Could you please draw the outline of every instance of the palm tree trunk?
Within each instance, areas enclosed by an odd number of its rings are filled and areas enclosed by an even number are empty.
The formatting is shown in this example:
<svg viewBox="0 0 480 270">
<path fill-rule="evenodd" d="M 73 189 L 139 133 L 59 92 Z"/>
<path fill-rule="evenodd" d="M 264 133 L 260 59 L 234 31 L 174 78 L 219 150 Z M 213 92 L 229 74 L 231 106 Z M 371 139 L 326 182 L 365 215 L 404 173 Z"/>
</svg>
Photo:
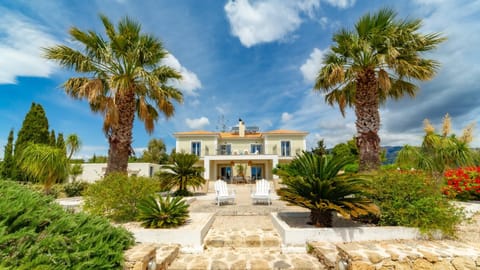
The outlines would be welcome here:
<svg viewBox="0 0 480 270">
<path fill-rule="evenodd" d="M 378 169 L 380 165 L 380 140 L 378 133 L 380 125 L 379 102 L 377 80 L 373 69 L 367 69 L 363 72 L 361 72 L 357 75 L 356 82 L 355 105 L 356 123 L 357 133 L 356 142 L 359 152 L 360 159 L 359 170 L 362 171 L 369 171 Z"/>
<path fill-rule="evenodd" d="M 118 112 L 118 125 L 112 125 L 111 132 L 108 137 L 109 143 L 109 151 L 106 175 L 107 175 L 113 172 L 127 173 L 128 159 L 130 155 L 133 152 L 131 147 L 132 139 L 132 132 L 136 106 L 135 99 L 135 95 L 133 91 L 129 91 L 129 92 L 122 94 L 117 93 L 115 97 L 115 101 Z"/>
<path fill-rule="evenodd" d="M 312 225 L 316 226 L 317 227 L 332 227 L 332 221 L 333 223 L 332 217 L 333 211 L 331 210 L 321 209 L 311 209 L 310 217 Z"/>
</svg>

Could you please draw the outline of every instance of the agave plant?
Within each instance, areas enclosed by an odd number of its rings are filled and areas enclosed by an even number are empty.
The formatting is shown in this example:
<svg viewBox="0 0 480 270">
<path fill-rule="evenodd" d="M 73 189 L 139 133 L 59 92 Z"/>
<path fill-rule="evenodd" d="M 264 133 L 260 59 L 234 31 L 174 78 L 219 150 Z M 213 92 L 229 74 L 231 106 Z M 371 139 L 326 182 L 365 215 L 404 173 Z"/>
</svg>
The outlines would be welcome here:
<svg viewBox="0 0 480 270">
<path fill-rule="evenodd" d="M 352 161 L 347 158 L 337 158 L 325 156 L 319 156 L 309 152 L 303 152 L 294 159 L 290 164 L 279 169 L 277 173 L 282 179 L 282 183 L 285 187 L 279 188 L 278 193 L 281 199 L 288 202 L 311 210 L 310 218 L 312 224 L 318 227 L 332 227 L 332 213 L 337 212 L 346 218 L 357 217 L 369 214 L 378 214 L 378 209 L 366 195 L 368 179 L 360 176 L 354 175 L 339 174 L 340 170 Z"/>
<path fill-rule="evenodd" d="M 140 202 L 138 206 L 139 214 L 139 219 L 145 228 L 169 228 L 181 226 L 186 222 L 189 216 L 188 205 L 181 197 L 172 197 L 168 196 L 164 198 L 160 196 L 150 196 Z"/>
</svg>

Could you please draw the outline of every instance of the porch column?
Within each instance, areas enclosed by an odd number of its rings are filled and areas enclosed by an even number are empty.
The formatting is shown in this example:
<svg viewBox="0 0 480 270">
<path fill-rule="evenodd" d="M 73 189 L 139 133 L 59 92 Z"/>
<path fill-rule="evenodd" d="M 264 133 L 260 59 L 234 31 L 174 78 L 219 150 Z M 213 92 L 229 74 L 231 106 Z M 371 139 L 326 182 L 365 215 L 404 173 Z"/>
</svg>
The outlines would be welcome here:
<svg viewBox="0 0 480 270">
<path fill-rule="evenodd" d="M 209 156 L 205 156 L 204 159 L 204 179 L 208 180 L 206 181 L 210 180 L 210 160 Z"/>
<path fill-rule="evenodd" d="M 278 176 L 274 174 L 273 173 L 273 169 L 277 167 L 278 163 L 278 156 L 275 156 L 272 160 L 272 174 L 273 180 L 277 180 L 278 178 Z"/>
</svg>

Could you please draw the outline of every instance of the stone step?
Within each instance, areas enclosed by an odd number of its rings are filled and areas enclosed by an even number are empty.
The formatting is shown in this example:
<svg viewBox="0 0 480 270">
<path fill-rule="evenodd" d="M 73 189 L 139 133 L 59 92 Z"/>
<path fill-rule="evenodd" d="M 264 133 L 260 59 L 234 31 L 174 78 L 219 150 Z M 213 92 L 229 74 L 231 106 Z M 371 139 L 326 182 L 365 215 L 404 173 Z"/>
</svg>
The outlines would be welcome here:
<svg viewBox="0 0 480 270">
<path fill-rule="evenodd" d="M 339 269 L 336 266 L 339 252 L 338 251 L 336 244 L 329 242 L 308 242 L 307 245 L 307 249 L 310 254 L 314 256 L 329 269 Z"/>
<path fill-rule="evenodd" d="M 207 250 L 200 254 L 187 254 L 181 253 L 173 263 L 168 268 L 168 270 L 208 270 L 212 269 L 221 270 L 267 270 L 271 269 L 308 270 L 321 270 L 328 269 L 313 256 L 306 253 L 294 253 L 282 254 L 280 250 L 276 249 L 260 248 L 244 248 L 240 249 L 226 248 L 216 248 L 211 250 Z"/>
<path fill-rule="evenodd" d="M 169 244 L 167 245 L 163 245 L 159 246 L 156 250 L 156 258 L 157 270 L 161 270 L 168 269 L 168 265 L 169 265 L 178 257 L 180 248 L 180 245 L 176 244 Z"/>
<path fill-rule="evenodd" d="M 204 245 L 205 249 L 226 247 L 243 248 L 254 248 L 258 247 L 271 248 L 281 248 L 281 238 L 275 230 L 267 228 L 261 229 L 242 229 L 220 230 L 213 229 L 212 227 L 204 239 Z"/>
</svg>

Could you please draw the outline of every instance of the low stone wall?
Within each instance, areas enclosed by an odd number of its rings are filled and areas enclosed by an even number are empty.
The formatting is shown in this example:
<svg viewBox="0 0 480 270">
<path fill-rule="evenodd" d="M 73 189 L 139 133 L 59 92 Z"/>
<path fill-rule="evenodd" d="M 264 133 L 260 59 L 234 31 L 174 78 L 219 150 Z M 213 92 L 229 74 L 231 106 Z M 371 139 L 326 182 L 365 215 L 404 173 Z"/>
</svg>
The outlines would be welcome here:
<svg viewBox="0 0 480 270">
<path fill-rule="evenodd" d="M 175 260 L 179 253 L 179 245 L 162 245 L 151 243 L 143 243 L 135 246 L 125 252 L 124 257 L 125 259 L 124 270 L 166 270 L 171 263 Z"/>
<path fill-rule="evenodd" d="M 154 244 L 139 244 L 128 250 L 124 253 L 125 261 L 124 270 L 144 270 L 149 269 L 149 264 L 151 269 L 156 269 L 155 264 L 156 266 L 156 250 L 157 246 Z"/>
<path fill-rule="evenodd" d="M 464 243 L 444 240 L 445 241 L 419 241 L 377 242 L 370 242 L 348 243 L 336 244 L 338 254 L 335 269 L 356 270 L 397 269 L 413 270 L 434 269 L 457 269 L 470 270 L 480 269 L 480 249 Z"/>
<path fill-rule="evenodd" d="M 304 247 L 307 241 L 334 242 L 378 241 L 385 240 L 410 239 L 421 239 L 422 236 L 418 229 L 398 226 L 372 227 L 363 227 L 359 226 L 355 227 L 323 228 L 291 228 L 279 215 L 279 213 L 271 213 L 272 222 L 282 239 L 282 243 L 285 251 L 287 252 L 290 250 L 294 251 L 296 247 Z M 308 213 L 300 212 L 293 212 L 291 213 L 280 213 L 284 216 L 291 216 L 308 215 Z"/>
<path fill-rule="evenodd" d="M 203 241 L 214 220 L 214 213 L 190 213 L 190 220 L 186 225 L 173 229 L 147 229 L 139 227 L 128 227 L 127 229 L 133 233 L 136 241 L 140 243 L 177 244 L 181 245 L 182 252 L 195 253 L 202 252 L 203 248 Z"/>
</svg>

